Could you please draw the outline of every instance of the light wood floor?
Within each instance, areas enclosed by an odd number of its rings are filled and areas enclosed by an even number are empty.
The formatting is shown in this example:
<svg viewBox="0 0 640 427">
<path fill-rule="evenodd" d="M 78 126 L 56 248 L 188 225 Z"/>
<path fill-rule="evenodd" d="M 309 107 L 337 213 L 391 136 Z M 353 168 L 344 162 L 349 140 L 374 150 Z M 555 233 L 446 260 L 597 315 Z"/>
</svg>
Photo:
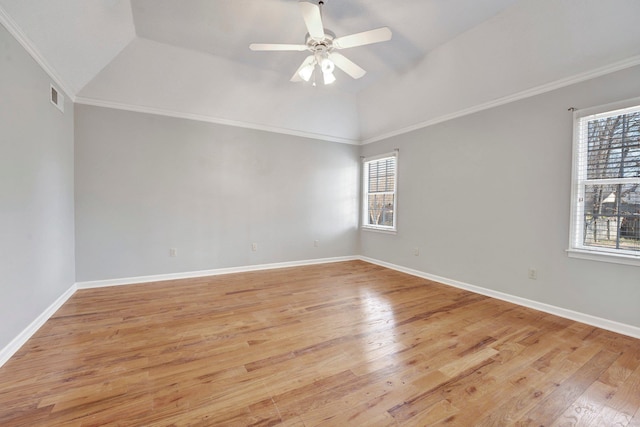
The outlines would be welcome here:
<svg viewBox="0 0 640 427">
<path fill-rule="evenodd" d="M 435 283 L 362 262 L 349 262 L 140 285 L 78 291 L 0 371 L 0 426 L 276 426 L 436 426 L 542 425 L 547 426 L 640 426 L 640 341 L 610 332 Z"/>
</svg>

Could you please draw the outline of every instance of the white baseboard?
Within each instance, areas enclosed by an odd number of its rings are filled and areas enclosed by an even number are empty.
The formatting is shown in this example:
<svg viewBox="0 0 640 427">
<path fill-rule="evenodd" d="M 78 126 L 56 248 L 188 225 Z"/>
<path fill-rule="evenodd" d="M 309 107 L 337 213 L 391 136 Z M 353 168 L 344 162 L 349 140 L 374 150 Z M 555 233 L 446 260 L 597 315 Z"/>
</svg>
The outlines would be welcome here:
<svg viewBox="0 0 640 427">
<path fill-rule="evenodd" d="M 489 289 L 442 277 L 405 267 L 382 261 L 362 256 L 359 256 L 360 260 L 419 277 L 472 292 L 505 301 L 579 322 L 621 334 L 640 339 L 640 327 L 626 324 L 555 306 Z"/>
<path fill-rule="evenodd" d="M 0 349 L 0 368 L 27 342 L 50 317 L 75 293 L 77 289 L 76 285 L 73 285 L 62 295 L 55 301 L 28 326 L 4 348 Z"/>
<path fill-rule="evenodd" d="M 80 282 L 76 283 L 62 295 L 41 314 L 26 328 L 4 348 L 0 349 L 0 368 L 4 365 L 66 301 L 79 289 L 85 289 L 132 284 L 155 282 L 160 281 L 202 277 L 236 273 L 310 265 L 357 260 L 358 256 L 337 257 L 296 261 L 256 265 L 189 272 L 144 276 L 96 281 Z"/>
<path fill-rule="evenodd" d="M 440 283 L 516 304 L 618 333 L 640 339 L 640 327 L 625 324 L 519 297 L 427 273 L 417 270 L 362 256 L 346 256 L 329 258 L 255 265 L 188 272 L 94 281 L 80 282 L 73 285 L 40 315 L 24 330 L 5 347 L 0 350 L 0 367 L 10 359 L 28 340 L 78 289 L 85 289 L 172 280 L 220 275 L 245 272 L 348 261 L 359 260 L 430 280 Z"/>
<path fill-rule="evenodd" d="M 77 289 L 86 289 L 115 286 L 173 280 L 211 276 L 265 270 L 311 265 L 357 260 L 358 256 L 347 256 L 343 257 L 337 257 L 306 260 L 287 262 L 264 264 L 225 268 L 187 272 L 143 276 L 94 281 L 76 282 Z"/>
</svg>

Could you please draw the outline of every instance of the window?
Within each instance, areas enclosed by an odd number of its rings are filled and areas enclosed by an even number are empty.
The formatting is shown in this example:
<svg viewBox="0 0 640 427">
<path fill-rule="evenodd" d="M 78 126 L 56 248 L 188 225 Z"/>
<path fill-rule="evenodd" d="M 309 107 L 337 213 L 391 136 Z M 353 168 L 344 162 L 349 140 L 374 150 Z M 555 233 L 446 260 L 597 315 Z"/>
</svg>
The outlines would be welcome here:
<svg viewBox="0 0 640 427">
<path fill-rule="evenodd" d="M 397 178 L 397 152 L 364 159 L 363 166 L 363 192 L 364 196 L 363 203 L 363 227 L 365 228 L 386 231 L 396 231 L 396 200 Z"/>
<path fill-rule="evenodd" d="M 572 218 L 571 244 L 569 255 L 594 259 L 640 265 L 640 99 L 636 99 L 635 106 L 614 109 L 605 107 L 575 113 Z"/>
</svg>

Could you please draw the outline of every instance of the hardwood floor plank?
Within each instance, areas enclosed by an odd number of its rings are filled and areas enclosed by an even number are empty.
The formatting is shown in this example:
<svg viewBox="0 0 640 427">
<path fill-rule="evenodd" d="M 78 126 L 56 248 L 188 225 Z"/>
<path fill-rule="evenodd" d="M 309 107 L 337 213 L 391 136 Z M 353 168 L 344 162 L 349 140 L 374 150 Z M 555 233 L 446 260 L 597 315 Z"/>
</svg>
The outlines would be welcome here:
<svg viewBox="0 0 640 427">
<path fill-rule="evenodd" d="M 371 409 L 375 406 L 375 402 L 364 402 L 340 412 L 315 411 L 303 417 L 305 427 L 326 426 L 346 426 L 350 425 L 363 426 L 389 427 L 396 426 L 396 423 L 392 416 L 384 409 L 380 409 L 376 411 Z"/>
<path fill-rule="evenodd" d="M 564 413 L 557 418 L 555 422 L 551 425 L 556 427 L 563 426 L 589 425 L 593 423 L 606 405 L 608 397 L 616 389 L 599 381 L 595 381 Z"/>
<path fill-rule="evenodd" d="M 591 422 L 587 424 L 585 419 L 585 422 L 580 424 L 573 424 L 576 425 L 581 425 L 593 427 L 609 426 L 614 427 L 628 427 L 630 424 L 631 416 L 620 412 L 605 405 Z"/>
<path fill-rule="evenodd" d="M 355 261 L 338 263 L 77 291 L 0 370 L 0 426 L 280 426 L 287 427 L 334 426 L 428 426 L 587 425 L 640 425 L 640 341 L 635 339 L 362 262 Z"/>
<path fill-rule="evenodd" d="M 431 426 L 445 420 L 452 420 L 455 415 L 461 411 L 452 405 L 450 401 L 443 399 L 426 409 L 418 413 L 406 421 L 399 424 L 401 426 Z"/>
<path fill-rule="evenodd" d="M 622 354 L 601 377 L 600 381 L 613 387 L 618 387 L 629 378 L 640 363 L 639 359 L 640 355 L 633 351 L 631 351 L 624 349 Z"/>
<path fill-rule="evenodd" d="M 543 401 L 527 414 L 523 422 L 536 424 L 545 423 L 549 424 L 555 421 L 563 412 L 567 410 L 584 391 L 619 357 L 619 354 L 606 350 L 601 350 L 577 370 L 574 374 L 557 386 L 556 390 L 549 394 Z"/>
<path fill-rule="evenodd" d="M 389 413 L 400 423 L 405 422 L 420 413 L 427 410 L 442 400 L 443 393 L 447 392 L 449 388 L 461 383 L 465 383 L 473 374 L 496 362 L 491 358 L 484 358 L 483 356 L 482 360 L 475 360 L 475 364 L 472 366 L 465 365 L 466 369 L 457 373 L 452 377 L 439 371 L 440 373 L 445 375 L 446 380 L 439 382 L 434 386 L 389 409 Z"/>
<path fill-rule="evenodd" d="M 633 372 L 622 384 L 611 391 L 607 406 L 622 413 L 627 415 L 630 418 L 634 416 L 640 407 L 640 365 Z"/>
</svg>

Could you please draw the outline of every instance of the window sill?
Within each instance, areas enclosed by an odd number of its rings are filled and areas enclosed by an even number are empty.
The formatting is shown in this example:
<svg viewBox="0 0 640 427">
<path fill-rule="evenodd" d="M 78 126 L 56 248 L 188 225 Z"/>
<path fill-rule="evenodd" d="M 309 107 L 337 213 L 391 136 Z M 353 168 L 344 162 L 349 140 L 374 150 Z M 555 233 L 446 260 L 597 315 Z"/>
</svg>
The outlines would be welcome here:
<svg viewBox="0 0 640 427">
<path fill-rule="evenodd" d="M 636 266 L 640 267 L 640 256 L 616 254 L 612 254 L 600 252 L 585 250 L 575 249 L 567 249 L 567 255 L 572 258 L 577 258 L 590 260 L 604 262 Z"/>
<path fill-rule="evenodd" d="M 382 228 L 367 226 L 363 226 L 360 228 L 364 231 L 377 232 L 375 233 L 388 234 L 395 235 L 397 234 L 397 230 L 393 229 Z"/>
</svg>

